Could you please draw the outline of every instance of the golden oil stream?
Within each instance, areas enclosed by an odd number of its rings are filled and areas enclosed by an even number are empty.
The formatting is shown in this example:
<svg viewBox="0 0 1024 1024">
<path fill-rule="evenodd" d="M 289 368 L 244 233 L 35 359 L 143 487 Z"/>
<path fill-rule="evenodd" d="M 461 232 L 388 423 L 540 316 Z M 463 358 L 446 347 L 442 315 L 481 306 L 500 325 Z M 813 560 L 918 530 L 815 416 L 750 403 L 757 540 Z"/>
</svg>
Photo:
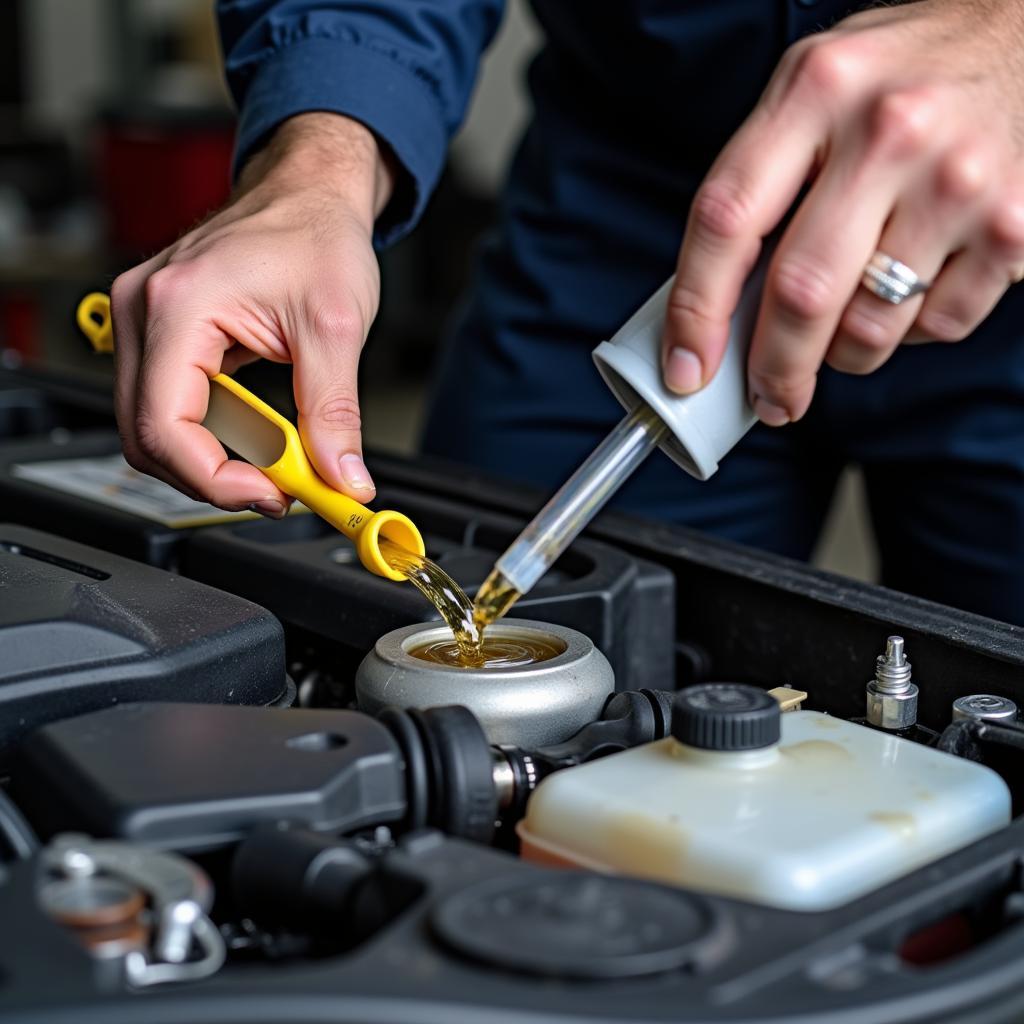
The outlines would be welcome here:
<svg viewBox="0 0 1024 1024">
<path fill-rule="evenodd" d="M 410 651 L 416 657 L 443 665 L 479 668 L 515 667 L 549 659 L 562 652 L 557 641 L 543 639 L 505 638 L 484 639 L 487 627 L 501 618 L 521 595 L 499 571 L 493 571 L 481 587 L 474 603 L 451 577 L 433 561 L 383 539 L 379 547 L 390 567 L 405 576 L 434 606 L 452 632 L 454 638 L 424 644 Z"/>
<path fill-rule="evenodd" d="M 493 569 L 478 591 L 473 606 L 473 619 L 478 632 L 482 635 L 487 626 L 502 618 L 521 595 L 513 585 L 498 569 Z"/>
<path fill-rule="evenodd" d="M 391 568 L 405 576 L 435 607 L 452 632 L 458 653 L 464 664 L 469 664 L 479 657 L 482 633 L 474 620 L 473 606 L 465 592 L 447 573 L 431 560 L 385 540 L 380 540 L 380 551 Z"/>
</svg>

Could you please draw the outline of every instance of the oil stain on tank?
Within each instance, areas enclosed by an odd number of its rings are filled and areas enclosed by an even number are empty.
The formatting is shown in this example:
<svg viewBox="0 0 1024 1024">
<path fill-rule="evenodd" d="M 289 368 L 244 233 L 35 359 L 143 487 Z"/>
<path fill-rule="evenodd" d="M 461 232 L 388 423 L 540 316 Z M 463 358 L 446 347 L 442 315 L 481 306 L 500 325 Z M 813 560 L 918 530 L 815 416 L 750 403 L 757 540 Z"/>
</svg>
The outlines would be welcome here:
<svg viewBox="0 0 1024 1024">
<path fill-rule="evenodd" d="M 852 754 L 841 744 L 824 740 L 808 740 L 783 747 L 781 754 L 803 766 L 809 767 L 829 765 L 852 760 Z"/>
<path fill-rule="evenodd" d="M 687 842 L 686 832 L 680 827 L 678 816 L 673 815 L 666 819 L 638 812 L 619 814 L 606 824 L 604 838 L 600 848 L 609 856 L 611 863 L 632 863 L 631 874 L 671 882 L 678 879 L 681 861 L 685 858 Z"/>
<path fill-rule="evenodd" d="M 911 839 L 915 837 L 917 826 L 916 820 L 913 815 L 905 812 L 896 812 L 876 811 L 868 814 L 868 820 L 879 824 L 887 828 L 903 839 Z"/>
</svg>

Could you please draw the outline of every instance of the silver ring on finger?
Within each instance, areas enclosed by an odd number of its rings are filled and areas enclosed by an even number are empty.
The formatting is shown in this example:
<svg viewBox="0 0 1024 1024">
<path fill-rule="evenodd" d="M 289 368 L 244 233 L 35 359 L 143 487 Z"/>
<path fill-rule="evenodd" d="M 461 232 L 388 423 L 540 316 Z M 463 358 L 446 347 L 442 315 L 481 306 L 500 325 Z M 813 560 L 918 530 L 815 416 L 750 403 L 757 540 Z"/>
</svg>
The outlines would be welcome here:
<svg viewBox="0 0 1024 1024">
<path fill-rule="evenodd" d="M 880 251 L 876 251 L 864 270 L 861 283 L 868 290 L 881 299 L 894 305 L 899 305 L 906 300 L 924 292 L 930 287 L 930 283 L 923 281 L 910 267 L 898 260 Z"/>
</svg>

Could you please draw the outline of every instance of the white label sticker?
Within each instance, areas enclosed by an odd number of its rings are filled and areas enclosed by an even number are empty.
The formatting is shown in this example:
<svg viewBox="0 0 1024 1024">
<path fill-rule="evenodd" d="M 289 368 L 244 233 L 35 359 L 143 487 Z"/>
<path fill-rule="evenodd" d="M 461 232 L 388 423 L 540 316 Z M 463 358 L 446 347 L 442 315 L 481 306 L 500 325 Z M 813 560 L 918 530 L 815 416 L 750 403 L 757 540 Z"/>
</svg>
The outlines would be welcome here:
<svg viewBox="0 0 1024 1024">
<path fill-rule="evenodd" d="M 13 475 L 62 492 L 68 493 L 158 522 L 173 528 L 181 528 L 257 518 L 252 512 L 227 512 L 209 504 L 193 500 L 162 481 L 140 473 L 131 468 L 121 454 L 107 456 L 85 457 L 14 465 L 10 468 Z"/>
</svg>

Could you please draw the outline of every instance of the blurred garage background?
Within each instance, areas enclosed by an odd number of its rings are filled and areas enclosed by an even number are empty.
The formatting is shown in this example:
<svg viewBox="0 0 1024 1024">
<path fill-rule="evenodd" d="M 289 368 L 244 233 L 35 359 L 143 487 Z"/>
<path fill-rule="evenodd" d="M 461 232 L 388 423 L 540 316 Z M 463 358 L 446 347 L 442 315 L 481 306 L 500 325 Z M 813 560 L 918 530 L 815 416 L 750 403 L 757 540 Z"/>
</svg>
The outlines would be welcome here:
<svg viewBox="0 0 1024 1024">
<path fill-rule="evenodd" d="M 211 0 L 3 0 L 0 17 L 0 365 L 38 367 L 66 376 L 79 388 L 101 391 L 109 388 L 110 360 L 91 354 L 74 327 L 73 310 L 86 291 L 108 288 L 116 274 L 161 248 L 227 197 L 233 115 L 221 77 Z M 466 282 L 477 238 L 488 229 L 506 163 L 527 115 L 523 68 L 541 39 L 523 0 L 510 0 L 502 31 L 487 57 L 467 123 L 455 143 L 447 171 L 418 232 L 382 256 L 383 305 L 364 358 L 362 390 L 367 447 L 400 452 L 414 451 L 425 385 L 446 322 Z M 816 557 L 819 565 L 863 579 L 875 579 L 877 564 L 856 470 L 845 475 Z M 275 369 L 257 370 L 258 386 L 281 406 L 287 405 L 287 383 Z"/>
</svg>

